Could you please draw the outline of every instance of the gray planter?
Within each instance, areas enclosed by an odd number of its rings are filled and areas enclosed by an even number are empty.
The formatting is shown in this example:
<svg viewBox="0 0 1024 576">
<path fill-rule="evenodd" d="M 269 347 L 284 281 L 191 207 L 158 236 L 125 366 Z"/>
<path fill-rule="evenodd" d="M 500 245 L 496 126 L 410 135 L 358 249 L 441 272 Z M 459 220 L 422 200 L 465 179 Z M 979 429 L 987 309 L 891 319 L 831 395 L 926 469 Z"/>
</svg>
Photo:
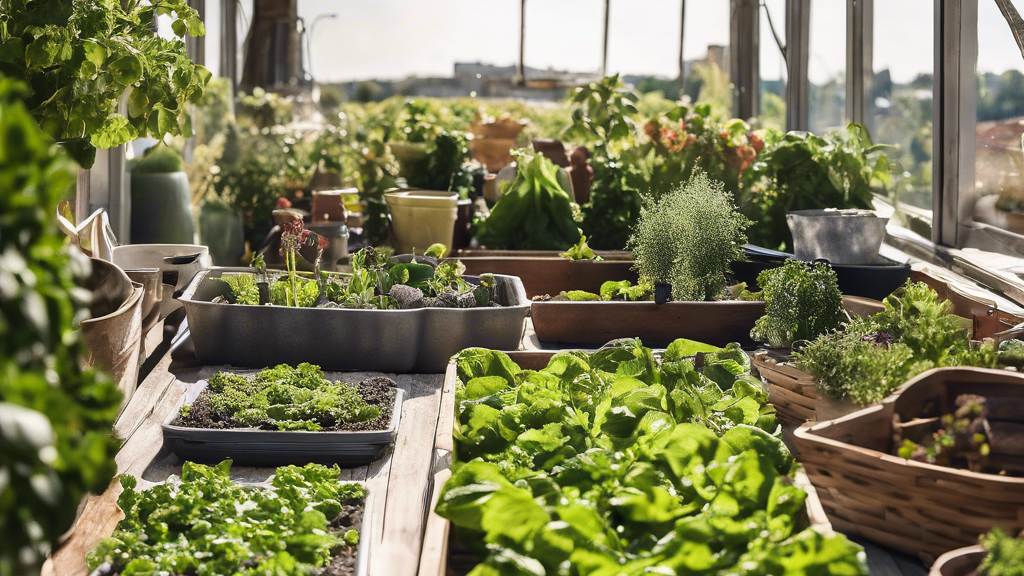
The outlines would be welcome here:
<svg viewBox="0 0 1024 576">
<path fill-rule="evenodd" d="M 191 191 L 187 176 L 183 171 L 171 173 L 150 173 L 130 174 L 131 188 L 131 242 L 138 244 L 195 244 L 196 229 L 190 206 L 191 200 Z"/>
<path fill-rule="evenodd" d="M 793 237 L 795 254 L 798 259 L 806 261 L 825 259 L 834 264 L 849 265 L 863 265 L 875 263 L 885 234 L 885 228 L 889 218 L 879 218 L 874 211 L 854 209 L 828 209 L 824 210 L 806 210 L 787 213 L 787 221 Z"/>
</svg>

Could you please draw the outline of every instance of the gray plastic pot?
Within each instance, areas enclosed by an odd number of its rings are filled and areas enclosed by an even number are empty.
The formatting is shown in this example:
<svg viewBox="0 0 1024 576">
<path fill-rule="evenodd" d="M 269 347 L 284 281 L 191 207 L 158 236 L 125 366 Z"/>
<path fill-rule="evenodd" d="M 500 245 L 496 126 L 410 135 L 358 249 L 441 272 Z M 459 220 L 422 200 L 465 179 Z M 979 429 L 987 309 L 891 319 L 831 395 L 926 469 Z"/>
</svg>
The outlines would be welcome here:
<svg viewBox="0 0 1024 576">
<path fill-rule="evenodd" d="M 196 229 L 190 205 L 191 201 L 191 191 L 187 176 L 184 172 L 130 174 L 131 190 L 131 242 L 137 244 L 191 244 L 195 242 Z"/>
<path fill-rule="evenodd" d="M 185 308 L 197 358 L 204 364 L 259 368 L 281 364 L 312 363 L 330 371 L 362 370 L 395 373 L 443 373 L 451 356 L 466 348 L 479 347 L 501 350 L 516 350 L 520 346 L 531 304 L 519 277 L 495 275 L 500 307 L 459 309 L 447 308 L 427 308 L 403 310 L 378 310 L 327 308 L 301 308 L 267 305 L 261 306 L 215 303 L 213 299 L 224 294 L 223 285 L 213 280 L 226 273 L 252 273 L 251 268 L 214 268 L 199 273 L 180 299 Z M 471 284 L 478 281 L 473 277 L 465 277 Z"/>
<path fill-rule="evenodd" d="M 207 201 L 202 205 L 199 217 L 200 243 L 209 247 L 213 263 L 219 266 L 234 266 L 239 264 L 245 252 L 245 240 L 242 219 L 231 207 L 221 201 Z"/>
<path fill-rule="evenodd" d="M 798 210 L 787 214 L 787 222 L 794 240 L 795 258 L 806 261 L 825 259 L 834 264 L 847 265 L 862 265 L 875 263 L 880 247 L 885 236 L 885 228 L 889 218 L 879 218 L 874 211 L 854 209 Z"/>
</svg>

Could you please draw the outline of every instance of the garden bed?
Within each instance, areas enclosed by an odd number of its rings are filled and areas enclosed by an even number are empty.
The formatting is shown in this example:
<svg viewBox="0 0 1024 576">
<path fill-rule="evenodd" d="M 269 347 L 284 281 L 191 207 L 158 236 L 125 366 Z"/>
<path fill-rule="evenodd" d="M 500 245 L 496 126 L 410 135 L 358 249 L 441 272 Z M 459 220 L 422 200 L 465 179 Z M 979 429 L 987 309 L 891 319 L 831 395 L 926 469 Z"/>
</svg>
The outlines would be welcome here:
<svg viewBox="0 0 1024 576">
<path fill-rule="evenodd" d="M 212 302 L 224 293 L 222 283 L 212 281 L 227 273 L 252 271 L 244 268 L 215 268 L 199 273 L 182 297 L 198 359 L 205 364 L 251 367 L 308 362 L 319 365 L 326 370 L 363 370 L 398 373 L 439 373 L 444 371 L 449 357 L 463 349 L 477 346 L 513 350 L 520 346 L 530 305 L 521 281 L 514 277 L 495 275 L 498 307 L 460 309 L 452 308 L 424 308 L 404 310 L 378 310 L 335 308 L 305 308 L 278 306 L 258 306 Z M 467 277 L 474 284 L 478 279 Z"/>
<path fill-rule="evenodd" d="M 909 439 L 913 427 L 955 410 L 954 399 L 967 394 L 997 399 L 1015 408 L 1015 418 L 1020 419 L 1019 407 L 1024 400 L 1024 375 L 1002 370 L 967 368 L 941 368 L 917 376 L 882 403 L 838 419 L 801 427 L 795 434 L 796 448 L 835 528 L 843 533 L 855 534 L 905 552 L 933 558 L 951 550 L 976 543 L 979 536 L 996 525 L 1014 533 L 1024 529 L 1024 478 L 981 472 L 902 458 L 894 455 L 894 417 L 905 423 L 901 428 Z"/>
<path fill-rule="evenodd" d="M 233 418 L 225 418 L 211 408 L 211 391 L 207 380 L 191 388 L 183 399 L 182 408 L 168 415 L 162 426 L 165 447 L 185 461 L 207 462 L 231 459 L 239 464 L 257 466 L 314 463 L 336 463 L 346 466 L 367 464 L 376 459 L 397 436 L 404 392 L 388 379 L 372 378 L 356 385 L 359 395 L 371 406 L 377 408 L 378 416 L 360 421 L 340 422 L 316 431 L 276 429 L 274 421 L 264 421 L 250 425 Z"/>
</svg>

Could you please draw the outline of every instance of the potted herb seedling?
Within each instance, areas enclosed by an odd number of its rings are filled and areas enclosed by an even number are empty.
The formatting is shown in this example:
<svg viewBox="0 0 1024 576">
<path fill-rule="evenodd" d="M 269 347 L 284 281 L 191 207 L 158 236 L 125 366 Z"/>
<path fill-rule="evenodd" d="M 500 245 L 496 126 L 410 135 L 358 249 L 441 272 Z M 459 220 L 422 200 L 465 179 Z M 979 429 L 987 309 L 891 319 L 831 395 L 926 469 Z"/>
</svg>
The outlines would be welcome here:
<svg viewBox="0 0 1024 576">
<path fill-rule="evenodd" d="M 930 576 L 1017 576 L 1024 565 L 1024 533 L 1016 538 L 997 527 L 982 537 L 980 544 L 951 551 L 939 557 L 931 569 Z"/>
</svg>

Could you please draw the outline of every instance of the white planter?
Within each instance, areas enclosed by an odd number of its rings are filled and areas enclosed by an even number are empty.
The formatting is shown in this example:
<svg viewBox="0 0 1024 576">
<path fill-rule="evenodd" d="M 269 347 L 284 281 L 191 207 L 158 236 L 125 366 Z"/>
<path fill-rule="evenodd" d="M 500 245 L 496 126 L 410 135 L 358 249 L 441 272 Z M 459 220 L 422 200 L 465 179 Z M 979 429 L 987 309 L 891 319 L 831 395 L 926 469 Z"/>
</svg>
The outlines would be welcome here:
<svg viewBox="0 0 1024 576">
<path fill-rule="evenodd" d="M 415 250 L 421 253 L 435 243 L 440 243 L 451 249 L 457 215 L 458 195 L 450 192 L 415 190 L 405 190 L 386 193 L 385 198 L 390 210 L 396 243 L 397 253 L 411 253 Z"/>
</svg>

